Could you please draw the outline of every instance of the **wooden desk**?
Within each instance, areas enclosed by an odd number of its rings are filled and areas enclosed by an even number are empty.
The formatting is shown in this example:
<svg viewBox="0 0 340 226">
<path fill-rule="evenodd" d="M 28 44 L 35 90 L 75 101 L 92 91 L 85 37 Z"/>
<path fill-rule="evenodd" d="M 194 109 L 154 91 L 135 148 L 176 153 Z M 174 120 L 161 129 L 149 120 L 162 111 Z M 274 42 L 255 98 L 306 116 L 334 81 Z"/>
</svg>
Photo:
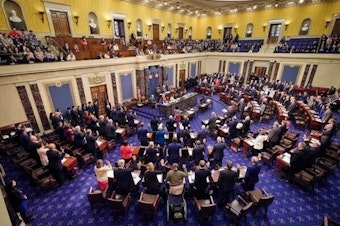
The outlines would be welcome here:
<svg viewBox="0 0 340 226">
<path fill-rule="evenodd" d="M 185 116 L 189 118 L 190 119 L 191 119 L 196 115 L 197 115 L 198 110 L 193 108 L 190 109 L 185 111 L 184 110 L 181 114 L 182 118 L 186 117 Z"/>
<path fill-rule="evenodd" d="M 169 117 L 169 115 L 173 115 L 176 108 L 176 107 L 180 110 L 185 110 L 185 109 L 194 107 L 197 103 L 197 98 L 198 94 L 196 93 L 189 93 L 187 94 L 174 100 L 174 101 L 163 104 L 158 104 L 158 106 L 160 110 L 161 113 L 167 117 Z"/>
<path fill-rule="evenodd" d="M 72 156 L 68 156 L 70 157 L 64 157 L 64 159 L 62 161 L 63 167 L 65 167 L 66 171 L 73 177 L 75 177 L 77 174 L 77 166 L 78 166 L 77 162 L 77 158 Z"/>
<path fill-rule="evenodd" d="M 243 149 L 243 153 L 244 157 L 246 157 L 247 159 L 248 153 L 249 151 L 253 149 L 251 148 L 253 148 L 255 139 L 253 138 L 246 138 L 248 139 L 244 139 L 242 143 Z"/>
<path fill-rule="evenodd" d="M 283 177 L 282 176 L 283 172 L 284 169 L 288 169 L 290 166 L 290 156 L 292 156 L 288 153 L 283 153 L 285 154 L 282 154 L 278 156 L 277 155 L 276 162 L 276 173 L 279 178 Z"/>
<path fill-rule="evenodd" d="M 209 99 L 204 102 L 199 104 L 199 109 L 202 110 L 206 110 L 210 107 L 208 106 L 211 106 L 213 105 L 213 101 L 210 99 Z"/>
<path fill-rule="evenodd" d="M 116 135 L 120 136 L 118 137 L 120 138 L 124 138 L 125 137 L 127 132 L 125 128 L 122 128 L 120 127 L 116 129 Z"/>
<path fill-rule="evenodd" d="M 221 171 L 225 169 L 226 168 L 221 168 L 217 170 L 212 170 L 211 173 L 211 180 L 213 183 L 217 183 L 219 178 L 220 172 Z M 247 172 L 247 167 L 245 166 L 240 166 L 239 171 L 239 177 L 237 179 L 238 182 L 240 182 L 245 178 L 246 170 Z M 232 167 L 232 170 L 236 172 L 237 172 L 238 169 L 236 167 Z"/>
<path fill-rule="evenodd" d="M 220 127 L 218 130 L 218 132 L 219 136 L 224 137 L 228 135 L 229 133 L 229 127 Z"/>
</svg>

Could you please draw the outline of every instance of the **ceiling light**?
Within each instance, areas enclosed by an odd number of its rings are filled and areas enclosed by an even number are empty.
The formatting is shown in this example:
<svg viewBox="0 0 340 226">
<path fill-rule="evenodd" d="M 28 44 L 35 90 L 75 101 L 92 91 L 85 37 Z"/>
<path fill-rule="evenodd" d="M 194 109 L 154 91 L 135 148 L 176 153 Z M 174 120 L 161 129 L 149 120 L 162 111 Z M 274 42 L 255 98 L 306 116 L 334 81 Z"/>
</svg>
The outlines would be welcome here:
<svg viewBox="0 0 340 226">
<path fill-rule="evenodd" d="M 278 3 L 275 3 L 275 7 L 278 7 Z"/>
<path fill-rule="evenodd" d="M 257 7 L 257 5 L 254 5 L 253 7 L 254 11 Z"/>
<path fill-rule="evenodd" d="M 251 7 L 246 8 L 247 11 L 252 11 L 254 9 Z"/>
<path fill-rule="evenodd" d="M 268 4 L 270 5 L 266 5 L 265 8 L 268 9 L 272 8 L 272 5 Z"/>
<path fill-rule="evenodd" d="M 305 0 L 299 0 L 299 4 L 302 4 L 304 1 Z"/>
</svg>

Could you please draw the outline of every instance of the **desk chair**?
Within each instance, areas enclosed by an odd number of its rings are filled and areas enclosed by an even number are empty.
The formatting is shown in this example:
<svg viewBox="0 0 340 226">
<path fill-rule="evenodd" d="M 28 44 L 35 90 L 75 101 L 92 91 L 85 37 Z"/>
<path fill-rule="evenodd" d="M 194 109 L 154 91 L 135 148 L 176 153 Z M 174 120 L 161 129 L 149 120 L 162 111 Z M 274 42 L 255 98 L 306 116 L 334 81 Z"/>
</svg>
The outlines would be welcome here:
<svg viewBox="0 0 340 226">
<path fill-rule="evenodd" d="M 236 225 L 240 223 L 240 221 L 244 220 L 246 223 L 247 214 L 252 210 L 253 206 L 253 202 L 248 202 L 244 200 L 241 196 L 238 196 L 237 198 L 230 203 L 229 203 L 225 206 L 224 211 L 228 217 L 231 217 Z"/>
<path fill-rule="evenodd" d="M 142 192 L 138 201 L 138 211 L 140 214 L 144 214 L 149 215 L 153 217 L 157 216 L 156 215 L 160 199 L 159 194 L 155 195 L 147 194 Z"/>
<path fill-rule="evenodd" d="M 206 219 L 213 221 L 213 217 L 215 213 L 216 208 L 216 204 L 213 199 L 210 195 L 208 199 L 198 199 L 194 198 L 194 205 L 195 211 L 199 220 L 199 221 L 203 221 Z"/>
<path fill-rule="evenodd" d="M 126 195 L 122 195 L 118 194 L 114 191 L 110 197 L 108 199 L 107 197 L 107 202 L 112 210 L 114 214 L 117 213 L 121 213 L 125 215 L 130 206 L 132 198 L 131 199 L 131 194 L 129 193 Z"/>
<path fill-rule="evenodd" d="M 253 202 L 254 202 L 254 215 L 257 216 L 258 212 L 260 209 L 264 209 L 265 215 L 266 216 L 267 216 L 268 210 L 268 208 L 272 203 L 274 199 L 274 196 L 270 195 L 263 189 L 262 190 L 255 190 L 246 192 L 246 195 L 249 197 L 247 198 Z"/>
<path fill-rule="evenodd" d="M 90 203 L 92 211 L 95 204 L 104 204 L 105 202 L 105 198 L 103 197 L 105 197 L 104 193 L 100 190 L 97 190 L 92 187 L 91 187 L 87 195 L 89 203 Z"/>
</svg>

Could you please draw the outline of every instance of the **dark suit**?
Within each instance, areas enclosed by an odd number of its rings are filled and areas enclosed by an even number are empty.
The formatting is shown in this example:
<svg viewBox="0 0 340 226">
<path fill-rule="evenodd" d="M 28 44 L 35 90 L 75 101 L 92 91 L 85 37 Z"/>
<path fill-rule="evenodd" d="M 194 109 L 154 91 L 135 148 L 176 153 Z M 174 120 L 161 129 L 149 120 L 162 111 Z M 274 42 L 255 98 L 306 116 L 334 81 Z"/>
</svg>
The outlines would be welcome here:
<svg viewBox="0 0 340 226">
<path fill-rule="evenodd" d="M 271 129 L 268 134 L 268 147 L 272 147 L 276 145 L 279 141 L 281 137 L 281 129 L 280 127 L 276 127 L 276 128 Z"/>
<path fill-rule="evenodd" d="M 106 126 L 106 138 L 107 140 L 111 140 L 116 138 L 116 128 L 112 123 L 108 123 Z"/>
<path fill-rule="evenodd" d="M 59 184 L 63 184 L 64 182 L 64 175 L 62 167 L 63 167 L 61 160 L 62 160 L 64 156 L 65 155 L 58 152 L 60 151 L 54 150 L 48 150 L 46 153 L 49 162 L 48 164 L 48 168 L 51 170 Z"/>
<path fill-rule="evenodd" d="M 155 148 L 147 148 L 146 151 L 145 158 L 145 162 L 147 163 L 151 162 L 155 164 L 157 161 L 158 160 L 157 155 L 157 149 Z"/>
<path fill-rule="evenodd" d="M 248 191 L 254 190 L 254 188 L 255 184 L 259 181 L 259 177 L 258 176 L 261 169 L 261 166 L 259 165 L 253 165 L 249 167 L 248 166 L 244 180 L 245 183 L 243 185 L 245 190 Z"/>
<path fill-rule="evenodd" d="M 193 160 L 195 165 L 198 165 L 200 160 L 204 160 L 204 154 L 205 150 L 204 145 L 198 145 L 200 146 L 195 146 L 197 147 L 193 148 L 193 152 L 192 154 Z"/>
<path fill-rule="evenodd" d="M 168 160 L 170 164 L 177 163 L 179 163 L 179 149 L 182 147 L 181 144 L 173 142 L 168 145 L 168 154 L 169 158 Z"/>
<path fill-rule="evenodd" d="M 210 170 L 209 170 L 205 168 L 201 168 L 195 171 L 194 190 L 194 196 L 197 198 L 205 198 L 207 195 L 207 190 L 208 186 L 207 179 L 211 174 Z"/>
<path fill-rule="evenodd" d="M 153 131 L 157 131 L 158 129 L 158 125 L 159 127 L 160 121 L 158 119 L 154 118 L 150 121 L 150 123 L 152 130 Z"/>
<path fill-rule="evenodd" d="M 161 173 L 160 172 L 154 171 L 148 172 L 150 171 L 146 171 L 144 174 L 144 181 L 143 186 L 146 188 L 145 193 L 149 194 L 153 194 L 155 195 L 160 193 L 160 186 L 159 182 L 157 178 L 157 174 Z"/>
<path fill-rule="evenodd" d="M 222 162 L 224 155 L 225 143 L 216 143 L 213 147 L 212 154 L 216 165 L 217 163 L 220 166 L 222 166 Z"/>
<path fill-rule="evenodd" d="M 115 190 L 117 194 L 123 195 L 127 195 L 129 193 L 133 186 L 133 180 L 131 175 L 131 171 L 134 169 L 123 169 L 119 168 L 114 170 L 114 177 L 116 180 Z"/>
<path fill-rule="evenodd" d="M 218 204 L 223 207 L 224 207 L 227 202 L 230 202 L 230 197 L 234 190 L 234 186 L 236 181 L 238 177 L 238 172 L 233 171 L 229 169 L 225 169 L 221 171 L 220 170 L 219 180 L 218 178 L 219 196 L 219 200 Z"/>
<path fill-rule="evenodd" d="M 137 132 L 137 135 L 140 142 L 142 146 L 147 146 L 148 144 L 148 140 L 147 136 L 148 130 L 146 128 L 142 127 L 140 127 Z"/>
</svg>

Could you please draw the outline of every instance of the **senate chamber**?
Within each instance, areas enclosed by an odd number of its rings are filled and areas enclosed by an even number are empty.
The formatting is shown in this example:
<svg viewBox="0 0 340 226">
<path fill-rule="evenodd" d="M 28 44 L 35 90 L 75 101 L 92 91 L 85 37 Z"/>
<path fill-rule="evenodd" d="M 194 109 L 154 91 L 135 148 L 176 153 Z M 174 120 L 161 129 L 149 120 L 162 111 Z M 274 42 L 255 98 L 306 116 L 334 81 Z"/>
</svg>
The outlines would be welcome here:
<svg viewBox="0 0 340 226">
<path fill-rule="evenodd" d="M 340 225 L 339 204 L 340 173 L 339 168 L 340 126 L 340 0 L 272 0 L 266 1 L 178 0 L 52 0 L 46 1 L 2 0 L 0 15 L 0 162 L 0 225 L 305 225 Z"/>
</svg>

